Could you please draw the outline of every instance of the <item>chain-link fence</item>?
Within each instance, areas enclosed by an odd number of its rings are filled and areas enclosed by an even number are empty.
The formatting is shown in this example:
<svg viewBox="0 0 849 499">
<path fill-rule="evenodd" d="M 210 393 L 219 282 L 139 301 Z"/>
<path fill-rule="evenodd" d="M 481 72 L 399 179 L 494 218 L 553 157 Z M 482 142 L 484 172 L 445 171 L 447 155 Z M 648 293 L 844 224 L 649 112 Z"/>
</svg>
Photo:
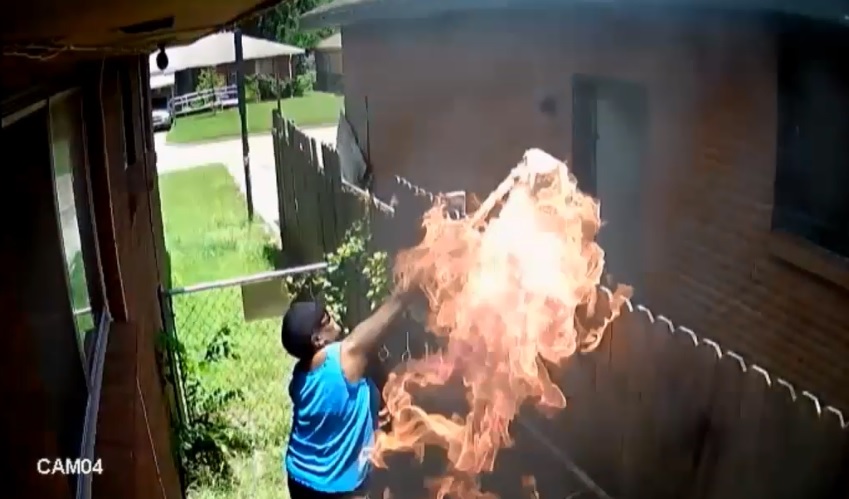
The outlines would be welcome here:
<svg viewBox="0 0 849 499">
<path fill-rule="evenodd" d="M 178 341 L 177 356 L 171 360 L 177 363 L 178 404 L 194 439 L 202 438 L 197 432 L 215 432 L 216 445 L 230 447 L 226 467 L 234 482 L 227 486 L 209 486 L 209 477 L 202 477 L 205 484 L 201 493 L 189 489 L 190 497 L 240 497 L 255 499 L 278 497 L 286 490 L 285 477 L 282 471 L 282 455 L 291 427 L 291 402 L 287 390 L 295 360 L 283 351 L 280 338 L 282 310 L 268 311 L 282 296 L 274 296 L 275 289 L 293 292 L 289 278 L 324 271 L 327 264 L 321 263 L 170 290 L 164 293 L 171 336 Z M 379 350 L 372 374 L 380 386 L 392 368 L 400 362 L 429 353 L 433 347 L 425 344 L 425 332 L 405 325 L 403 331 L 389 337 L 386 344 Z M 184 467 L 193 468 L 206 463 L 190 454 L 183 455 Z M 185 470 L 191 483 L 196 483 L 197 470 Z M 265 307 L 253 298 L 258 293 L 267 295 Z M 194 446 L 193 442 L 181 442 L 185 446 Z M 210 494 L 210 488 L 219 490 Z"/>
<path fill-rule="evenodd" d="M 290 400 L 286 389 L 295 362 L 282 348 L 280 338 L 282 311 L 271 310 L 288 294 L 288 277 L 323 271 L 327 265 L 322 263 L 171 290 L 165 294 L 171 313 L 171 334 L 179 343 L 180 395 L 189 436 L 183 436 L 183 463 L 191 484 L 204 483 L 204 492 L 188 491 L 195 497 L 243 497 L 252 499 L 278 497 L 286 487 L 281 458 L 291 424 Z M 207 463 L 203 447 L 211 444 L 223 449 L 227 459 L 222 463 Z M 214 482 L 222 476 L 221 467 L 234 482 L 229 486 Z M 264 294 L 266 303 L 253 297 Z M 218 466 L 209 477 L 202 474 Z M 218 490 L 214 494 L 205 489 Z"/>
</svg>

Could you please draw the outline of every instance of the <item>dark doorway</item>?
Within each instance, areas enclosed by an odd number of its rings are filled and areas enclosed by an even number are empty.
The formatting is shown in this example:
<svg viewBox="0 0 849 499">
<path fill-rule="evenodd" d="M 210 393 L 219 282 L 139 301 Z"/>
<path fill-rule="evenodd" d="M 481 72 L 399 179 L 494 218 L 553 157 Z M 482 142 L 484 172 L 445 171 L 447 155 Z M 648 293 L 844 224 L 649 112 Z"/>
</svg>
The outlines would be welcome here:
<svg viewBox="0 0 849 499">
<path fill-rule="evenodd" d="M 648 124 L 648 107 L 646 91 L 641 85 L 625 82 L 578 75 L 573 80 L 573 167 L 581 188 L 597 197 L 601 203 L 601 215 L 604 223 L 598 239 L 606 254 L 606 272 L 612 276 L 614 282 L 632 285 L 637 293 L 642 289 L 642 183 Z"/>
</svg>

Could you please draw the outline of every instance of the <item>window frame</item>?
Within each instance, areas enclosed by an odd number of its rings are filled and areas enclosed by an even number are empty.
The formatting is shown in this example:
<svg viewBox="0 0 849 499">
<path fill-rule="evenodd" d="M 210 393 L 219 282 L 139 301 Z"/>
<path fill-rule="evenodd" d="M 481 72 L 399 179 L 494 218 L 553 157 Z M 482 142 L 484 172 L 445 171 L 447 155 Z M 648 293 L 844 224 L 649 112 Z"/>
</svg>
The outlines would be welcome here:
<svg viewBox="0 0 849 499">
<path fill-rule="evenodd" d="M 789 143 L 787 138 L 792 134 L 799 112 L 799 99 L 792 90 L 800 68 L 797 63 L 798 56 L 795 52 L 802 47 L 793 46 L 801 41 L 808 47 L 814 47 L 826 43 L 828 34 L 823 35 L 819 25 L 813 26 L 793 24 L 783 26 L 776 36 L 776 108 L 777 112 L 775 174 L 773 185 L 773 203 L 771 211 L 770 232 L 767 244 L 768 251 L 775 257 L 791 265 L 849 291 L 849 249 L 845 250 L 822 245 L 799 229 L 794 228 L 791 219 L 795 216 L 806 216 L 804 204 L 788 199 L 787 189 L 792 188 L 794 175 L 799 173 L 799 161 L 792 155 L 798 144 Z M 845 190 L 844 202 L 849 202 L 849 189 Z M 849 165 L 849 154 L 847 154 L 845 165 Z M 840 231 L 838 227 L 832 230 L 839 235 Z"/>
<path fill-rule="evenodd" d="M 804 146 L 791 138 L 798 134 L 800 110 L 805 108 L 804 100 L 799 98 L 795 90 L 799 74 L 806 69 L 797 65 L 800 63 L 797 51 L 806 47 L 814 47 L 826 41 L 804 39 L 805 47 L 798 47 L 799 39 L 808 31 L 803 28 L 799 31 L 792 28 L 778 34 L 777 55 L 778 62 L 777 73 L 777 146 L 776 169 L 774 184 L 774 201 L 772 210 L 771 229 L 776 232 L 788 233 L 840 258 L 849 259 L 849 246 L 842 248 L 844 244 L 849 245 L 849 239 L 836 247 L 823 245 L 793 226 L 791 219 L 806 218 L 813 218 L 806 203 L 790 199 L 788 192 L 795 183 L 793 178 L 803 169 L 799 166 L 811 158 L 798 159 L 798 149 Z M 806 180 L 815 183 L 830 183 L 829 179 L 818 175 L 804 173 Z M 840 232 L 840 227 L 827 227 L 828 232 Z M 844 198 L 849 201 L 849 188 Z M 834 61 L 834 68 L 839 65 L 840 61 Z M 849 149 L 845 161 L 849 163 Z"/>
<path fill-rule="evenodd" d="M 50 156 L 54 208 L 57 230 L 63 243 L 63 259 L 67 258 L 63 233 L 56 180 L 56 162 L 53 151 L 54 137 L 53 115 L 55 107 L 67 99 L 75 99 L 75 104 L 78 108 L 79 126 L 73 132 L 79 141 L 79 164 L 71 164 L 72 188 L 74 199 L 74 208 L 78 226 L 77 230 L 81 241 L 80 250 L 82 255 L 87 288 L 88 299 L 94 326 L 92 331 L 87 331 L 80 349 L 80 359 L 89 389 L 91 389 L 91 379 L 92 359 L 94 351 L 94 336 L 99 328 L 104 315 L 108 315 L 106 290 L 103 275 L 103 268 L 99 252 L 99 243 L 92 194 L 92 189 L 89 169 L 88 132 L 85 126 L 84 111 L 84 94 L 80 87 L 73 87 L 49 96 L 44 102 L 47 117 L 45 124 L 51 149 Z M 71 314 L 75 312 L 74 308 L 70 270 L 66 263 L 64 276 Z M 79 218 L 80 206 L 85 206 L 84 215 L 88 221 L 82 222 Z M 75 334 L 81 334 L 74 322 L 73 327 Z M 83 224 L 88 224 L 86 228 L 89 234 L 85 235 Z M 84 237 L 91 239 L 83 242 Z"/>
</svg>

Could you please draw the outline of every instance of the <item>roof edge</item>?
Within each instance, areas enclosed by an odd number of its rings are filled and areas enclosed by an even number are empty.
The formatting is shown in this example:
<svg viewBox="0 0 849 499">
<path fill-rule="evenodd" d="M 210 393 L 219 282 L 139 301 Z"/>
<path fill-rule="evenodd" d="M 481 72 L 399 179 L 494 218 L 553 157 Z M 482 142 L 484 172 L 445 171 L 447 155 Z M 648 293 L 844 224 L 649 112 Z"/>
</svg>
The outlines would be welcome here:
<svg viewBox="0 0 849 499">
<path fill-rule="evenodd" d="M 566 8 L 579 5 L 597 5 L 601 7 L 655 8 L 659 7 L 678 8 L 717 9 L 740 13 L 768 13 L 796 15 L 838 23 L 849 27 L 849 10 L 841 6 L 842 0 L 813 0 L 789 3 L 781 0 L 612 0 L 601 2 L 597 0 L 336 0 L 305 13 L 300 18 L 301 26 L 306 29 L 332 28 L 369 21 L 381 21 L 413 19 L 473 10 L 495 10 L 509 8 L 539 9 L 544 8 Z"/>
</svg>

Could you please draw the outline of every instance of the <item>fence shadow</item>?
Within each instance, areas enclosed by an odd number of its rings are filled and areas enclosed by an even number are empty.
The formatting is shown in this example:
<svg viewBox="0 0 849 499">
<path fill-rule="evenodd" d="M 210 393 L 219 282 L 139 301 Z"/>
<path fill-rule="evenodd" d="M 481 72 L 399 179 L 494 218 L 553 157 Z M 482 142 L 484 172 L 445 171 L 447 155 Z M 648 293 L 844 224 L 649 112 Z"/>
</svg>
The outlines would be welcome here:
<svg viewBox="0 0 849 499">
<path fill-rule="evenodd" d="M 640 306 L 629 303 L 620 317 L 608 328 L 597 351 L 571 358 L 562 366 L 552 366 L 553 377 L 569 399 L 567 409 L 546 417 L 527 407 L 513 425 L 518 445 L 502 454 L 495 474 L 483 478 L 484 486 L 506 499 L 532 497 L 520 486 L 524 475 L 535 475 L 540 498 L 611 497 L 622 499 L 848 499 L 849 491 L 849 432 L 844 414 L 813 396 L 686 328 L 680 327 Z M 318 148 L 315 142 L 274 114 L 275 151 L 280 199 L 281 241 L 292 264 L 317 261 L 336 247 L 355 217 L 369 216 L 377 246 L 392 253 L 419 240 L 421 214 L 433 204 L 434 194 L 398 178 L 392 208 L 342 180 L 336 151 L 327 147 Z M 374 497 L 382 497 L 383 488 L 389 488 L 395 498 L 421 498 L 423 478 L 438 474 L 445 460 L 435 453 L 420 464 L 400 455 L 389 471 L 377 473 Z M 379 381 L 403 359 L 428 355 L 435 347 L 422 327 L 408 320 L 385 345 L 375 376 Z M 356 322 L 369 312 L 363 299 L 353 310 Z"/>
</svg>

